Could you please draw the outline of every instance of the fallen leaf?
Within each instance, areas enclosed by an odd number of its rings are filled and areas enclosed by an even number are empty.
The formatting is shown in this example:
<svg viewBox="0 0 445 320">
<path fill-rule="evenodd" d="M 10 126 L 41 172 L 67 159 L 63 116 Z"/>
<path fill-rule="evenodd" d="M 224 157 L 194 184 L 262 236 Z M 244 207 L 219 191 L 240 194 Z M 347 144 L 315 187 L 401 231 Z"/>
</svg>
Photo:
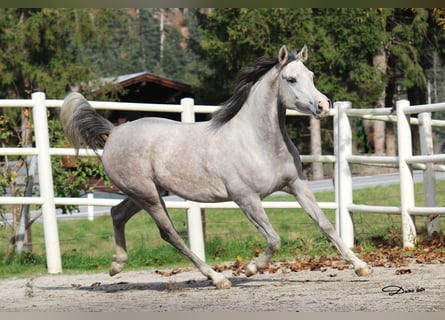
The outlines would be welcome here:
<svg viewBox="0 0 445 320">
<path fill-rule="evenodd" d="M 399 269 L 395 271 L 395 275 L 411 274 L 410 273 L 412 272 L 411 269 Z"/>
</svg>

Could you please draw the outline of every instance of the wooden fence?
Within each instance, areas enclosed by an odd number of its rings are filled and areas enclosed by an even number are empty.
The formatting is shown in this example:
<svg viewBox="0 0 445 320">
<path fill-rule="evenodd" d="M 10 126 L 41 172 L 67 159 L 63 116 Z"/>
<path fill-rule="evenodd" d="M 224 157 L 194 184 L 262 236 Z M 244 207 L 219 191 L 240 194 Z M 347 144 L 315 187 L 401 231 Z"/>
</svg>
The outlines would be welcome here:
<svg viewBox="0 0 445 320">
<path fill-rule="evenodd" d="M 335 167 L 334 179 L 335 193 L 335 202 L 318 202 L 322 209 L 336 209 L 336 228 L 342 239 L 352 248 L 354 241 L 354 228 L 351 212 L 366 212 L 400 214 L 402 219 L 403 244 L 407 247 L 414 245 L 416 231 L 412 216 L 417 215 L 445 215 L 445 208 L 435 206 L 435 171 L 445 171 L 445 166 L 436 163 L 445 162 L 445 155 L 432 153 L 432 126 L 445 126 L 445 120 L 431 120 L 431 112 L 445 111 L 445 103 L 411 106 L 407 100 L 397 101 L 396 114 L 391 108 L 371 109 L 353 109 L 350 102 L 344 101 L 336 102 L 330 113 L 334 126 L 334 155 L 302 155 L 302 162 L 317 162 L 334 163 Z M 54 197 L 51 162 L 51 156 L 75 155 L 75 150 L 71 148 L 54 148 L 49 145 L 47 113 L 47 108 L 58 108 L 63 104 L 63 100 L 46 100 L 44 93 L 38 92 L 32 94 L 32 100 L 0 100 L 0 107 L 32 107 L 34 124 L 35 148 L 0 148 L 0 155 L 36 155 L 39 175 L 40 195 L 28 197 L 0 197 L 0 205 L 23 204 L 40 204 L 42 208 L 48 273 L 58 273 L 62 271 L 60 250 L 57 225 L 56 205 L 73 205 L 102 206 L 113 206 L 121 201 L 116 199 L 82 198 L 64 198 Z M 373 206 L 353 203 L 351 163 L 374 165 L 385 164 L 400 168 L 400 206 Z M 398 155 L 391 157 L 379 157 L 352 154 L 352 134 L 350 120 L 353 116 L 373 120 L 397 122 L 397 136 L 402 138 L 398 139 Z M 215 106 L 194 105 L 193 99 L 184 98 L 180 105 L 146 104 L 90 101 L 93 108 L 113 110 L 179 112 L 183 122 L 195 122 L 195 113 L 211 113 L 219 108 Z M 234 202 L 212 203 L 199 203 L 188 201 L 165 201 L 168 208 L 186 208 L 190 246 L 197 255 L 204 259 L 204 242 L 201 217 L 201 208 L 237 208 Z M 424 170 L 424 184 L 428 195 L 425 207 L 416 207 L 412 172 L 413 168 Z M 420 125 L 422 155 L 413 155 L 410 124 Z M 301 208 L 297 202 L 272 201 L 263 203 L 264 208 Z M 95 156 L 93 152 L 82 148 L 78 155 Z M 288 111 L 288 116 L 303 116 L 298 112 Z M 412 114 L 420 114 L 417 118 L 409 116 Z"/>
</svg>

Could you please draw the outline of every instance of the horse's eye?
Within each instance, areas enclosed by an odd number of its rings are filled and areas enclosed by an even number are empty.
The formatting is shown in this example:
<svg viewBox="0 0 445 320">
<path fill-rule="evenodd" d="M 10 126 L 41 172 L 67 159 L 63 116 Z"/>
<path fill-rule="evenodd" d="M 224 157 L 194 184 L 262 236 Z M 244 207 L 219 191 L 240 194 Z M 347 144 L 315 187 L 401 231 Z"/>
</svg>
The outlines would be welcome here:
<svg viewBox="0 0 445 320">
<path fill-rule="evenodd" d="M 293 77 L 289 77 L 288 79 L 287 77 L 287 81 L 290 83 L 296 83 L 297 82 L 296 78 Z"/>
</svg>

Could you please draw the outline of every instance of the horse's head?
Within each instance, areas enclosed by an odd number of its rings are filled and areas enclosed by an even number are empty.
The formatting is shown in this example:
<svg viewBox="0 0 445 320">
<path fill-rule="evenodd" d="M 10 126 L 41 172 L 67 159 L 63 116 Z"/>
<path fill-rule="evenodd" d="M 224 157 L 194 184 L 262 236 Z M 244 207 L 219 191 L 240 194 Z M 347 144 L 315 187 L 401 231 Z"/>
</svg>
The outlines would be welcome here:
<svg viewBox="0 0 445 320">
<path fill-rule="evenodd" d="M 306 114 L 313 114 L 317 119 L 321 119 L 327 115 L 332 104 L 330 100 L 315 87 L 313 80 L 314 74 L 304 64 L 308 56 L 308 51 L 306 46 L 296 55 L 294 59 L 289 59 L 287 48 L 283 45 L 280 49 L 278 58 L 281 70 L 278 78 L 279 84 L 278 90 L 281 101 L 286 108 L 296 110 Z"/>
</svg>

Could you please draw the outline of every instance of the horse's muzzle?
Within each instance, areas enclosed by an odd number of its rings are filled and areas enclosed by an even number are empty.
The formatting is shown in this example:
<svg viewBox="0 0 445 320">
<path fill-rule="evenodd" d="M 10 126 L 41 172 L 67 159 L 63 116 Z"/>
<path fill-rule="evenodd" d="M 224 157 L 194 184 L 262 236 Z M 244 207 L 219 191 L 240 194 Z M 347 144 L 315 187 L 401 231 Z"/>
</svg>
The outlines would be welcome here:
<svg viewBox="0 0 445 320">
<path fill-rule="evenodd" d="M 316 119 L 321 119 L 327 116 L 329 113 L 330 108 L 332 108 L 332 102 L 330 99 L 324 98 L 326 99 L 320 99 L 318 102 L 317 113 L 315 116 Z"/>
</svg>

